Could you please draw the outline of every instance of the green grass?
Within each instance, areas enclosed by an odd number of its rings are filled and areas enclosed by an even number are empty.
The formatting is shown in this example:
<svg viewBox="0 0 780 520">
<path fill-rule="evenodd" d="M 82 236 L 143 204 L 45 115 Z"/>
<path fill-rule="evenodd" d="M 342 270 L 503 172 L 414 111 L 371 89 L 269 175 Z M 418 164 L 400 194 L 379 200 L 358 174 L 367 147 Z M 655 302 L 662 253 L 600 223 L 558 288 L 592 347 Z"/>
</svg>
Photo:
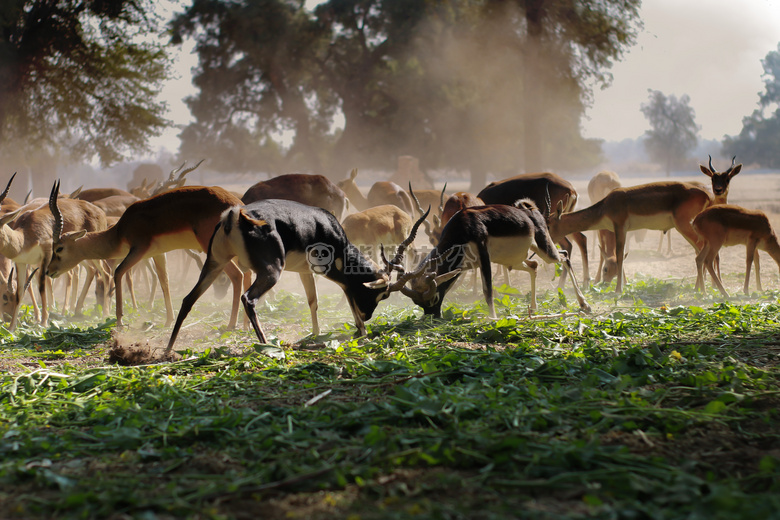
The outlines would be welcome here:
<svg viewBox="0 0 780 520">
<path fill-rule="evenodd" d="M 631 283 L 620 298 L 605 290 L 589 290 L 586 295 L 598 314 L 580 317 L 564 293 L 550 292 L 540 299 L 540 314 L 572 313 L 569 317 L 528 320 L 525 299 L 506 286 L 497 299 L 498 320 L 487 320 L 485 302 L 445 304 L 444 320 L 423 319 L 412 307 L 383 304 L 369 326 L 367 339 L 352 339 L 353 328 L 335 296 L 320 303 L 326 334 L 292 345 L 274 339 L 271 345 L 256 345 L 248 332 L 210 335 L 206 352 L 185 351 L 185 361 L 137 368 L 69 362 L 104 350 L 114 323 L 93 320 L 81 328 L 58 327 L 1 334 L 0 359 L 27 362 L 0 376 L 0 516 L 27 518 L 175 518 L 240 518 L 250 510 L 259 518 L 681 518 L 773 518 L 780 509 L 778 358 L 780 351 L 780 308 L 776 293 L 722 302 L 712 293 L 701 304 L 688 286 L 654 280 Z M 285 294 L 260 314 L 269 329 L 309 322 L 301 297 Z M 225 321 L 203 305 L 192 317 L 218 326 Z"/>
</svg>

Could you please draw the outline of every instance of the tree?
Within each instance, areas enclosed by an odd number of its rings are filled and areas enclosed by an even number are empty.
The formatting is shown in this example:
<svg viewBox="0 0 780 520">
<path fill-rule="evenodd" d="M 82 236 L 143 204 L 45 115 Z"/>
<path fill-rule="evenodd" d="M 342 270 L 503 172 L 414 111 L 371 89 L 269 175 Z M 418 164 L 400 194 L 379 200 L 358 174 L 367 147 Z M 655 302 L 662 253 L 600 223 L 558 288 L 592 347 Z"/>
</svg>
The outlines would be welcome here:
<svg viewBox="0 0 780 520">
<path fill-rule="evenodd" d="M 424 168 L 441 167 L 471 170 L 477 186 L 488 172 L 513 173 L 532 162 L 552 167 L 583 165 L 583 158 L 596 163 L 599 143 L 582 139 L 578 124 L 589 99 L 589 84 L 607 84 L 609 65 L 633 39 L 639 0 L 609 0 L 597 3 L 569 0 L 559 7 L 535 5 L 539 30 L 537 71 L 529 77 L 525 16 L 531 2 L 512 0 L 332 0 L 319 4 L 313 13 L 303 8 L 301 0 L 243 0 L 227 3 L 216 0 L 200 0 L 171 24 L 176 38 L 196 37 L 199 63 L 195 81 L 200 93 L 188 100 L 197 121 L 183 132 L 184 146 L 223 151 L 225 169 L 268 169 L 268 164 L 316 169 L 339 177 L 352 167 L 388 168 L 399 155 L 418 155 Z M 293 135 L 290 151 L 268 145 L 284 130 Z M 333 133 L 331 126 L 335 114 L 343 115 L 344 128 Z M 527 88 L 533 76 L 535 88 Z"/>
<path fill-rule="evenodd" d="M 64 154 L 73 158 L 88 159 L 96 156 L 104 165 L 120 160 L 123 153 L 147 150 L 148 137 L 159 134 L 168 123 L 163 117 L 165 105 L 156 99 L 169 63 L 161 45 L 143 36 L 157 27 L 158 21 L 148 14 L 153 10 L 153 2 L 144 0 L 3 0 L 0 10 L 0 148 L 6 160 L 28 162 L 42 156 L 54 159 Z"/>
<path fill-rule="evenodd" d="M 667 177 L 673 168 L 685 166 L 688 152 L 696 147 L 698 140 L 697 134 L 700 128 L 695 121 L 695 111 L 689 106 L 690 98 L 684 94 L 679 100 L 673 95 L 668 97 L 659 91 L 649 90 L 649 101 L 641 105 L 641 110 L 650 123 L 651 129 L 646 131 L 644 135 L 644 143 L 646 151 L 651 159 L 664 166 Z"/>
<path fill-rule="evenodd" d="M 777 50 L 769 52 L 762 62 L 764 73 L 765 92 L 760 94 L 759 101 L 759 107 L 750 116 L 743 118 L 743 128 L 738 136 L 734 137 L 726 136 L 723 141 L 723 153 L 729 156 L 737 155 L 744 158 L 746 162 L 755 163 L 770 168 L 780 168 L 780 43 Z M 770 111 L 772 107 L 776 107 L 774 111 Z"/>
</svg>

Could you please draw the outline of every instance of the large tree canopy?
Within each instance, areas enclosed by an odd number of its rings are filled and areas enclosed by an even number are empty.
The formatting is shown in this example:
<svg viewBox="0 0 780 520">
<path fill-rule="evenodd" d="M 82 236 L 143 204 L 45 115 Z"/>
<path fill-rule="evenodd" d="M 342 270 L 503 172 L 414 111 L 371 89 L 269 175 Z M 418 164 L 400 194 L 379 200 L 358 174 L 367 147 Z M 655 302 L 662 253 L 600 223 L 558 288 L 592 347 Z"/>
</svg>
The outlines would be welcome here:
<svg viewBox="0 0 780 520">
<path fill-rule="evenodd" d="M 728 156 L 738 155 L 747 163 L 755 163 L 770 168 L 780 168 L 780 43 L 777 51 L 770 51 L 762 62 L 764 72 L 765 92 L 759 94 L 759 107 L 751 115 L 743 119 L 743 128 L 739 135 L 734 137 L 726 136 L 723 143 L 724 154 Z"/>
<path fill-rule="evenodd" d="M 161 45 L 145 36 L 159 24 L 150 15 L 153 5 L 151 0 L 4 0 L 0 5 L 0 148 L 6 156 L 40 154 L 56 155 L 65 149 L 70 157 L 83 158 L 98 157 L 104 165 L 119 160 L 124 152 L 146 150 L 149 137 L 160 133 L 167 123 L 163 116 L 165 105 L 156 98 L 166 73 L 168 61 Z"/>
<path fill-rule="evenodd" d="M 176 38 L 195 37 L 200 61 L 194 77 L 199 93 L 187 100 L 197 121 L 183 131 L 183 149 L 207 149 L 225 170 L 315 169 L 338 177 L 353 166 L 388 168 L 398 155 L 418 155 L 424 165 L 506 173 L 532 167 L 569 167 L 598 161 L 598 143 L 581 139 L 579 121 L 589 100 L 590 86 L 609 82 L 608 67 L 635 38 L 639 0 L 580 1 L 550 2 L 510 0 L 329 0 L 309 13 L 298 0 L 198 0 L 171 24 Z M 293 136 L 289 151 L 278 146 L 281 132 Z M 335 115 L 343 115 L 344 129 L 332 130 Z"/>
<path fill-rule="evenodd" d="M 686 166 L 687 153 L 696 147 L 698 140 L 698 133 L 699 127 L 695 121 L 695 112 L 689 104 L 691 99 L 686 94 L 679 98 L 673 95 L 667 96 L 659 91 L 649 90 L 649 101 L 641 106 L 641 110 L 651 125 L 651 129 L 646 131 L 644 144 L 649 157 L 664 167 L 668 176 L 673 168 Z"/>
</svg>

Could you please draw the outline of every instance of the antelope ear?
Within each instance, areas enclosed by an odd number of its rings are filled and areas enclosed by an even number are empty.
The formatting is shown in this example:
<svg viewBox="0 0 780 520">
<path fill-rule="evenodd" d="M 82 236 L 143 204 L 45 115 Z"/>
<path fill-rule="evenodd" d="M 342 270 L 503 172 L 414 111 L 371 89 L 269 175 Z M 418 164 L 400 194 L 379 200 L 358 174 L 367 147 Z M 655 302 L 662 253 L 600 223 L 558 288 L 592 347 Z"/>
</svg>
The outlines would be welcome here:
<svg viewBox="0 0 780 520">
<path fill-rule="evenodd" d="M 703 173 L 709 177 L 712 177 L 713 172 L 712 172 L 706 167 L 702 165 L 700 165 L 700 169 L 702 173 Z"/>
<path fill-rule="evenodd" d="M 461 273 L 461 269 L 456 269 L 450 272 L 437 276 L 434 280 L 436 285 L 440 284 L 449 280 L 455 277 Z"/>
<path fill-rule="evenodd" d="M 563 201 L 560 201 L 559 199 L 556 209 L 556 217 L 559 219 L 561 216 L 563 212 L 564 207 L 563 205 Z"/>
<path fill-rule="evenodd" d="M 729 178 L 732 178 L 740 172 L 742 168 L 742 164 L 738 164 L 740 165 L 735 166 L 733 170 L 730 173 Z"/>
<path fill-rule="evenodd" d="M 83 229 L 81 230 L 75 231 L 63 234 L 60 240 L 61 241 L 65 239 L 76 240 L 83 237 L 87 232 L 87 230 Z"/>
</svg>

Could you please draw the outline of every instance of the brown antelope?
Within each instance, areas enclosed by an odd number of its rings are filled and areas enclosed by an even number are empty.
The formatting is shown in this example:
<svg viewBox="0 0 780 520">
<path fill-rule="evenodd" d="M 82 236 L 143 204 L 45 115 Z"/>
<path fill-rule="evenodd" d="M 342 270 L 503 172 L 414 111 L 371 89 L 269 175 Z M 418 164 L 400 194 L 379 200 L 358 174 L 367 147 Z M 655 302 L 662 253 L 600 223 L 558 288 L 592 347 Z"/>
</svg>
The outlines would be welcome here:
<svg viewBox="0 0 780 520">
<path fill-rule="evenodd" d="M 202 158 L 195 166 L 185 169 L 186 162 L 169 173 L 169 178 L 158 183 L 152 181 L 147 184 L 147 179 L 144 179 L 141 185 L 130 190 L 130 194 L 140 199 L 144 199 L 177 188 L 184 186 L 186 182 L 185 176 L 200 166 L 204 160 Z"/>
<path fill-rule="evenodd" d="M 578 199 L 578 195 L 572 184 L 554 173 L 529 173 L 519 175 L 491 183 L 476 196 L 487 204 L 500 204 L 511 205 L 521 198 L 531 199 L 544 215 L 548 215 L 560 202 L 566 211 L 573 211 Z M 587 285 L 590 281 L 588 262 L 587 239 L 582 232 L 571 233 L 573 241 L 577 243 L 582 256 L 583 270 L 583 284 Z M 561 244 L 570 259 L 573 246 L 566 235 L 557 235 L 550 229 L 554 242 Z M 559 288 L 565 284 L 565 270 L 559 282 Z"/>
<path fill-rule="evenodd" d="M 117 325 L 122 326 L 123 309 L 122 278 L 138 262 L 147 257 L 153 258 L 166 304 L 167 316 L 166 327 L 173 321 L 173 307 L 171 302 L 164 253 L 174 250 L 183 249 L 207 250 L 209 241 L 222 212 L 241 203 L 240 199 L 220 187 L 184 186 L 132 203 L 115 224 L 104 231 L 89 232 L 81 231 L 55 235 L 52 259 L 46 274 L 54 278 L 86 259 L 123 259 L 113 273 L 115 292 Z M 224 269 L 233 283 L 234 297 L 228 328 L 235 328 L 243 278 L 242 273 L 233 263 L 228 263 Z M 56 215 L 60 201 L 55 199 L 50 209 Z"/>
<path fill-rule="evenodd" d="M 409 214 L 392 204 L 387 204 L 366 209 L 360 212 L 350 214 L 345 217 L 341 223 L 348 240 L 356 246 L 367 246 L 369 250 L 361 249 L 370 258 L 377 260 L 380 245 L 387 246 L 391 245 L 396 246 L 402 243 L 409 235 L 413 225 L 413 221 Z"/>
<path fill-rule="evenodd" d="M 290 200 L 328 210 L 341 221 L 347 206 L 347 198 L 343 190 L 327 178 L 321 175 L 301 174 L 284 174 L 255 184 L 248 189 L 241 198 L 244 205 L 267 199 L 277 199 Z"/>
<path fill-rule="evenodd" d="M 764 212 L 729 204 L 720 204 L 709 207 L 697 215 L 693 221 L 693 227 L 703 241 L 703 245 L 696 258 L 697 272 L 696 290 L 704 291 L 704 268 L 706 267 L 712 278 L 714 284 L 725 298 L 729 296 L 722 283 L 719 272 L 715 267 L 715 262 L 721 247 L 746 245 L 746 271 L 743 292 L 749 295 L 749 284 L 751 265 L 757 257 L 757 249 L 766 251 L 780 267 L 780 244 L 767 216 Z M 757 264 L 756 269 L 756 283 L 758 291 L 762 291 L 759 269 Z"/>
<path fill-rule="evenodd" d="M 701 172 L 711 178 L 711 184 L 714 197 L 714 204 L 726 204 L 727 202 L 729 187 L 731 179 L 739 173 L 742 168 L 742 164 L 735 165 L 736 156 L 733 156 L 731 165 L 725 172 L 718 172 L 713 168 L 711 155 L 709 158 L 709 166 L 700 165 Z"/>
<path fill-rule="evenodd" d="M 617 277 L 616 292 L 621 293 L 624 285 L 623 266 L 627 231 L 639 229 L 654 229 L 663 231 L 674 228 L 684 236 L 698 253 L 701 247 L 701 241 L 690 223 L 697 214 L 712 204 L 712 195 L 705 189 L 691 183 L 666 181 L 614 189 L 603 199 L 580 211 L 565 213 L 563 203 L 559 203 L 556 213 L 549 217 L 548 224 L 552 236 L 559 236 L 582 231 L 604 229 L 615 231 L 616 240 Z"/>
<path fill-rule="evenodd" d="M 129 196 L 134 197 L 130 192 L 116 188 L 91 188 L 82 190 L 76 198 L 90 202 L 94 202 L 101 199 L 114 196 Z"/>
<path fill-rule="evenodd" d="M 484 294 L 491 318 L 496 317 L 492 295 L 492 275 L 490 261 L 528 272 L 531 278 L 531 295 L 530 310 L 536 310 L 536 262 L 528 259 L 529 250 L 535 253 L 546 262 L 563 262 L 565 269 L 572 270 L 565 253 L 557 250 L 547 229 L 544 217 L 530 199 L 521 199 L 514 205 L 489 205 L 466 208 L 455 214 L 444 228 L 439 242 L 432 252 L 422 260 L 410 278 L 410 285 L 402 287 L 401 291 L 423 309 L 425 314 L 441 316 L 441 307 L 444 297 L 462 271 L 479 267 L 482 273 Z M 572 273 L 573 286 L 581 309 L 587 312 L 591 311 Z"/>
<path fill-rule="evenodd" d="M 392 283 L 390 277 L 393 270 L 399 270 L 405 248 L 411 244 L 423 218 L 416 222 L 407 238 L 401 243 L 393 260 L 386 263 L 386 269 L 380 270 L 350 243 L 337 219 L 329 211 L 292 201 L 272 199 L 260 201 L 243 207 L 237 205 L 224 212 L 210 242 L 205 263 L 195 287 L 183 300 L 166 352 L 171 351 L 181 326 L 192 307 L 226 265 L 235 257 L 242 268 L 249 268 L 257 274 L 255 280 L 241 298 L 246 313 L 259 341 L 265 344 L 266 338 L 255 312 L 256 302 L 276 284 L 284 270 L 300 272 L 310 308 L 314 335 L 319 334 L 317 315 L 317 297 L 313 274 L 320 274 L 338 284 L 343 290 L 353 314 L 358 335 L 366 335 L 365 321 L 371 317 L 378 303 L 392 292 L 400 289 L 408 278 L 402 276 Z"/>
<path fill-rule="evenodd" d="M 594 281 L 596 283 L 604 282 L 609 283 L 617 275 L 617 261 L 615 255 L 615 236 L 613 231 L 607 230 L 598 230 L 597 234 L 600 257 L 599 264 Z M 611 191 L 622 186 L 618 174 L 612 171 L 600 171 L 589 182 L 587 187 L 590 200 L 592 204 L 602 199 Z"/>
<path fill-rule="evenodd" d="M 113 195 L 115 196 L 110 196 L 93 201 L 92 203 L 103 210 L 107 217 L 121 217 L 121 216 L 131 204 L 141 199 L 132 195 L 127 196 L 119 195 Z"/>
<path fill-rule="evenodd" d="M 17 292 L 14 311 L 9 328 L 10 331 L 15 327 L 24 284 L 23 280 L 25 275 L 27 265 L 40 266 L 38 291 L 41 299 L 41 311 L 39 316 L 36 308 L 36 319 L 45 326 L 48 322 L 48 301 L 46 293 L 46 280 L 45 273 L 52 255 L 52 240 L 58 223 L 49 208 L 44 206 L 27 212 L 22 208 L 0 218 L 0 253 L 9 258 L 16 264 L 17 282 Z M 58 224 L 69 231 L 85 230 L 98 232 L 106 228 L 106 217 L 102 210 L 88 202 L 75 199 L 64 198 L 59 202 L 62 206 L 62 213 Z M 59 189 L 59 182 L 55 182 L 49 202 L 57 200 Z M 88 268 L 88 281 L 97 273 L 93 266 Z M 68 269 L 76 267 L 78 261 Z"/>
<path fill-rule="evenodd" d="M 361 211 L 375 206 L 387 204 L 394 204 L 412 216 L 414 210 L 410 197 L 400 186 L 393 182 L 387 181 L 379 181 L 374 183 L 371 187 L 367 196 L 364 196 L 358 187 L 355 181 L 358 171 L 356 167 L 350 172 L 350 177 L 337 183 L 340 189 L 345 193 L 352 205 L 359 211 Z"/>
</svg>

